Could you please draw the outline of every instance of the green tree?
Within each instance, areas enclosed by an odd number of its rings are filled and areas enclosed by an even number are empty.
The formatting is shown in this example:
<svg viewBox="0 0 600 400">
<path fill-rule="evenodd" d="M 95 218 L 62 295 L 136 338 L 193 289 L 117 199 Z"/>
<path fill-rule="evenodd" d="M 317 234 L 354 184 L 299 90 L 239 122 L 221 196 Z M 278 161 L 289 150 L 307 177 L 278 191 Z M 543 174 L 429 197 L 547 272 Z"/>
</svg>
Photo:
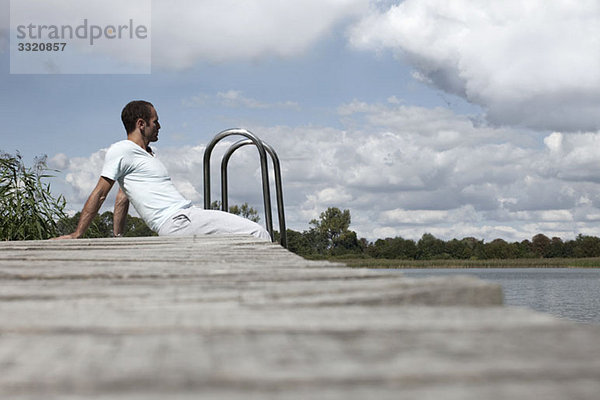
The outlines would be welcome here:
<svg viewBox="0 0 600 400">
<path fill-rule="evenodd" d="M 378 239 L 372 244 L 367 247 L 367 254 L 375 258 L 398 259 L 413 259 L 416 257 L 417 251 L 416 243 L 412 240 L 408 239 L 404 239 L 401 237 Z"/>
<path fill-rule="evenodd" d="M 574 253 L 575 257 L 596 257 L 600 256 L 600 238 L 579 234 L 575 240 Z"/>
<path fill-rule="evenodd" d="M 335 207 L 331 207 L 320 214 L 319 220 L 314 219 L 309 222 L 313 226 L 307 233 L 313 241 L 319 254 L 332 254 L 339 255 L 347 253 L 358 253 L 363 250 L 358 240 L 355 232 L 349 230 L 351 219 L 350 210 L 341 210 Z"/>
<path fill-rule="evenodd" d="M 449 258 L 448 254 L 445 251 L 445 243 L 440 239 L 436 238 L 431 234 L 425 232 L 417 244 L 417 258 L 426 260 L 431 259 Z"/>
<path fill-rule="evenodd" d="M 334 239 L 333 244 L 330 250 L 331 255 L 359 254 L 363 252 L 363 249 L 357 237 L 357 235 L 354 231 L 346 230 L 335 240 Z"/>
<path fill-rule="evenodd" d="M 518 243 L 518 254 L 519 254 L 518 258 L 535 258 L 536 256 L 532 249 L 532 243 L 528 240 L 526 239 Z"/>
<path fill-rule="evenodd" d="M 565 257 L 565 246 L 561 238 L 557 237 L 552 237 L 548 252 L 547 257 Z"/>
<path fill-rule="evenodd" d="M 239 215 L 252 221 L 258 223 L 260 220 L 257 210 L 249 206 L 247 202 L 244 202 L 241 206 L 235 205 L 229 207 L 229 212 L 236 215 Z"/>
<path fill-rule="evenodd" d="M 391 258 L 388 249 L 388 242 L 392 240 L 392 238 L 386 238 L 384 239 L 378 239 L 374 242 L 369 244 L 367 248 L 367 253 L 370 257 L 377 258 Z"/>
<path fill-rule="evenodd" d="M 318 254 L 316 250 L 316 246 L 311 241 L 312 237 L 306 232 L 300 232 L 289 229 L 285 230 L 287 231 L 288 250 L 296 254 L 303 256 L 309 256 Z M 276 239 L 279 240 L 278 236 Z"/>
<path fill-rule="evenodd" d="M 308 251 L 307 255 L 324 255 L 328 254 L 330 247 L 330 243 L 326 235 L 317 229 L 312 228 L 307 231 L 304 231 L 302 235 L 308 246 L 309 251 Z"/>
<path fill-rule="evenodd" d="M 561 257 L 569 258 L 570 257 L 575 257 L 575 252 L 576 242 L 573 240 L 568 240 L 562 244 L 562 250 Z"/>
<path fill-rule="evenodd" d="M 487 258 L 485 251 L 485 246 L 483 240 L 480 240 L 473 237 L 466 237 L 461 239 L 461 243 L 465 246 L 465 255 L 468 255 L 468 258 L 477 259 L 483 259 Z"/>
<path fill-rule="evenodd" d="M 546 236 L 542 234 L 538 234 L 533 237 L 531 243 L 531 247 L 534 254 L 538 257 L 542 258 L 547 257 L 550 252 L 551 248 L 551 240 Z"/>
<path fill-rule="evenodd" d="M 64 210 L 66 203 L 62 195 L 55 198 L 51 192 L 50 184 L 42 180 L 53 176 L 47 174 L 46 156 L 35 158 L 34 166 L 30 168 L 26 167 L 20 154 L 15 156 L 0 152 L 0 240 L 42 240 L 57 236 L 58 232 L 57 221 L 65 216 Z"/>
<path fill-rule="evenodd" d="M 123 236 L 128 237 L 137 237 L 158 236 L 158 234 L 150 229 L 142 219 L 138 217 L 134 217 L 130 215 L 127 215 Z M 112 222 L 111 224 L 111 230 L 112 228 Z M 112 215 L 111 218 L 112 221 Z"/>
<path fill-rule="evenodd" d="M 310 221 L 310 224 L 314 226 L 314 228 L 326 237 L 330 244 L 341 236 L 344 232 L 348 231 L 351 220 L 350 211 L 346 210 L 342 211 L 338 208 L 334 207 L 329 207 L 328 209 L 320 214 L 319 220 L 314 219 Z"/>
<path fill-rule="evenodd" d="M 235 205 L 229 206 L 229 213 L 236 214 L 234 215 L 239 215 L 252 221 L 258 223 L 260 220 L 260 218 L 257 210 L 250 206 L 245 201 L 241 206 Z M 210 208 L 214 210 L 221 210 L 221 201 L 212 201 Z"/>
<path fill-rule="evenodd" d="M 450 255 L 451 258 L 456 259 L 470 259 L 473 255 L 473 247 L 469 246 L 468 242 L 464 240 L 453 239 L 445 243 L 445 252 Z"/>
<path fill-rule="evenodd" d="M 485 244 L 485 250 L 486 258 L 491 259 L 501 259 L 516 258 L 516 253 L 514 247 L 509 244 L 509 243 L 502 239 L 496 239 L 491 242 Z"/>
</svg>

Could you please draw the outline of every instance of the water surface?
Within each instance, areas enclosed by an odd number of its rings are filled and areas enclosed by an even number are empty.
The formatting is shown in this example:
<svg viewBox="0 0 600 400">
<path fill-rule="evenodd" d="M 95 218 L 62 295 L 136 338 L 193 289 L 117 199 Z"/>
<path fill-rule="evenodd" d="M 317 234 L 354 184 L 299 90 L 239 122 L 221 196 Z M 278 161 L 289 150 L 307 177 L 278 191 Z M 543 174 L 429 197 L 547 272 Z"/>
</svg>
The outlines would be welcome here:
<svg viewBox="0 0 600 400">
<path fill-rule="evenodd" d="M 582 268 L 488 268 L 483 269 L 475 268 L 459 269 L 405 269 L 399 270 L 408 277 L 421 277 L 451 275 L 473 275 L 485 280 L 501 284 L 504 292 L 504 304 L 511 306 L 526 307 L 578 322 L 600 324 L 600 269 Z"/>
</svg>

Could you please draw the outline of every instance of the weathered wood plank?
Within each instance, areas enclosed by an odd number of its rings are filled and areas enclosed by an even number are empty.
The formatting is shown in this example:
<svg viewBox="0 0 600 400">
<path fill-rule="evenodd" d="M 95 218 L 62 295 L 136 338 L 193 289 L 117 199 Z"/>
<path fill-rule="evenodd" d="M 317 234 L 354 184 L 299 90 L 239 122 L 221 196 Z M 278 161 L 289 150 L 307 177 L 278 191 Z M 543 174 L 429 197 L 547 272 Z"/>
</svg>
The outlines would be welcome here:
<svg viewBox="0 0 600 400">
<path fill-rule="evenodd" d="M 192 238 L 128 238 L 92 240 L 0 243 L 0 398 L 49 399 L 104 398 L 108 399 L 221 398 L 345 399 L 386 398 L 502 399 L 506 398 L 595 399 L 600 390 L 600 330 L 596 327 L 567 323 L 539 313 L 502 307 L 500 287 L 468 277 L 452 278 L 408 279 L 397 272 L 350 269 L 332 263 L 307 261 L 275 245 L 250 238 L 209 236 Z"/>
</svg>

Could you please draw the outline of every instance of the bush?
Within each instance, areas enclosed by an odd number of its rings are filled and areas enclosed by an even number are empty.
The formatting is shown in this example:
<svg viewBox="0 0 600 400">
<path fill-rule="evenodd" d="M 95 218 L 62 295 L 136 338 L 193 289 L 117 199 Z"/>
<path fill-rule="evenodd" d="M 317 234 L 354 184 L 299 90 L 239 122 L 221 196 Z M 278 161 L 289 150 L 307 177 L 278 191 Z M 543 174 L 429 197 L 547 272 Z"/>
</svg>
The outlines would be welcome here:
<svg viewBox="0 0 600 400">
<path fill-rule="evenodd" d="M 47 174 L 46 156 L 36 158 L 33 167 L 27 168 L 24 164 L 20 153 L 15 156 L 0 152 L 0 240 L 38 240 L 47 239 L 58 236 L 57 221 L 65 216 L 64 210 L 66 203 L 63 196 L 53 197 L 48 183 L 44 183 L 42 179 L 52 177 Z"/>
</svg>

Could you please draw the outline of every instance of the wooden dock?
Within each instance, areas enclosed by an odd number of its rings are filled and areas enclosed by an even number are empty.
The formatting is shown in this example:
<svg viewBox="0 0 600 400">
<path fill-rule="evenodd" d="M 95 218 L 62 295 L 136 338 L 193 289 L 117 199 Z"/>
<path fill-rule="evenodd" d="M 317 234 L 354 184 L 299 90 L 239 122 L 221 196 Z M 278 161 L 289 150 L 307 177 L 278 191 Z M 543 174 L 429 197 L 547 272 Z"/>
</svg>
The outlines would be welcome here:
<svg viewBox="0 0 600 400">
<path fill-rule="evenodd" d="M 469 277 L 409 279 L 397 271 L 386 272 L 347 268 L 337 264 L 307 261 L 274 244 L 245 237 L 208 236 L 179 238 L 129 238 L 61 241 L 0 242 L 0 399 L 312 399 L 600 399 L 600 327 L 566 322 L 532 311 L 502 306 L 501 287 Z"/>
</svg>

